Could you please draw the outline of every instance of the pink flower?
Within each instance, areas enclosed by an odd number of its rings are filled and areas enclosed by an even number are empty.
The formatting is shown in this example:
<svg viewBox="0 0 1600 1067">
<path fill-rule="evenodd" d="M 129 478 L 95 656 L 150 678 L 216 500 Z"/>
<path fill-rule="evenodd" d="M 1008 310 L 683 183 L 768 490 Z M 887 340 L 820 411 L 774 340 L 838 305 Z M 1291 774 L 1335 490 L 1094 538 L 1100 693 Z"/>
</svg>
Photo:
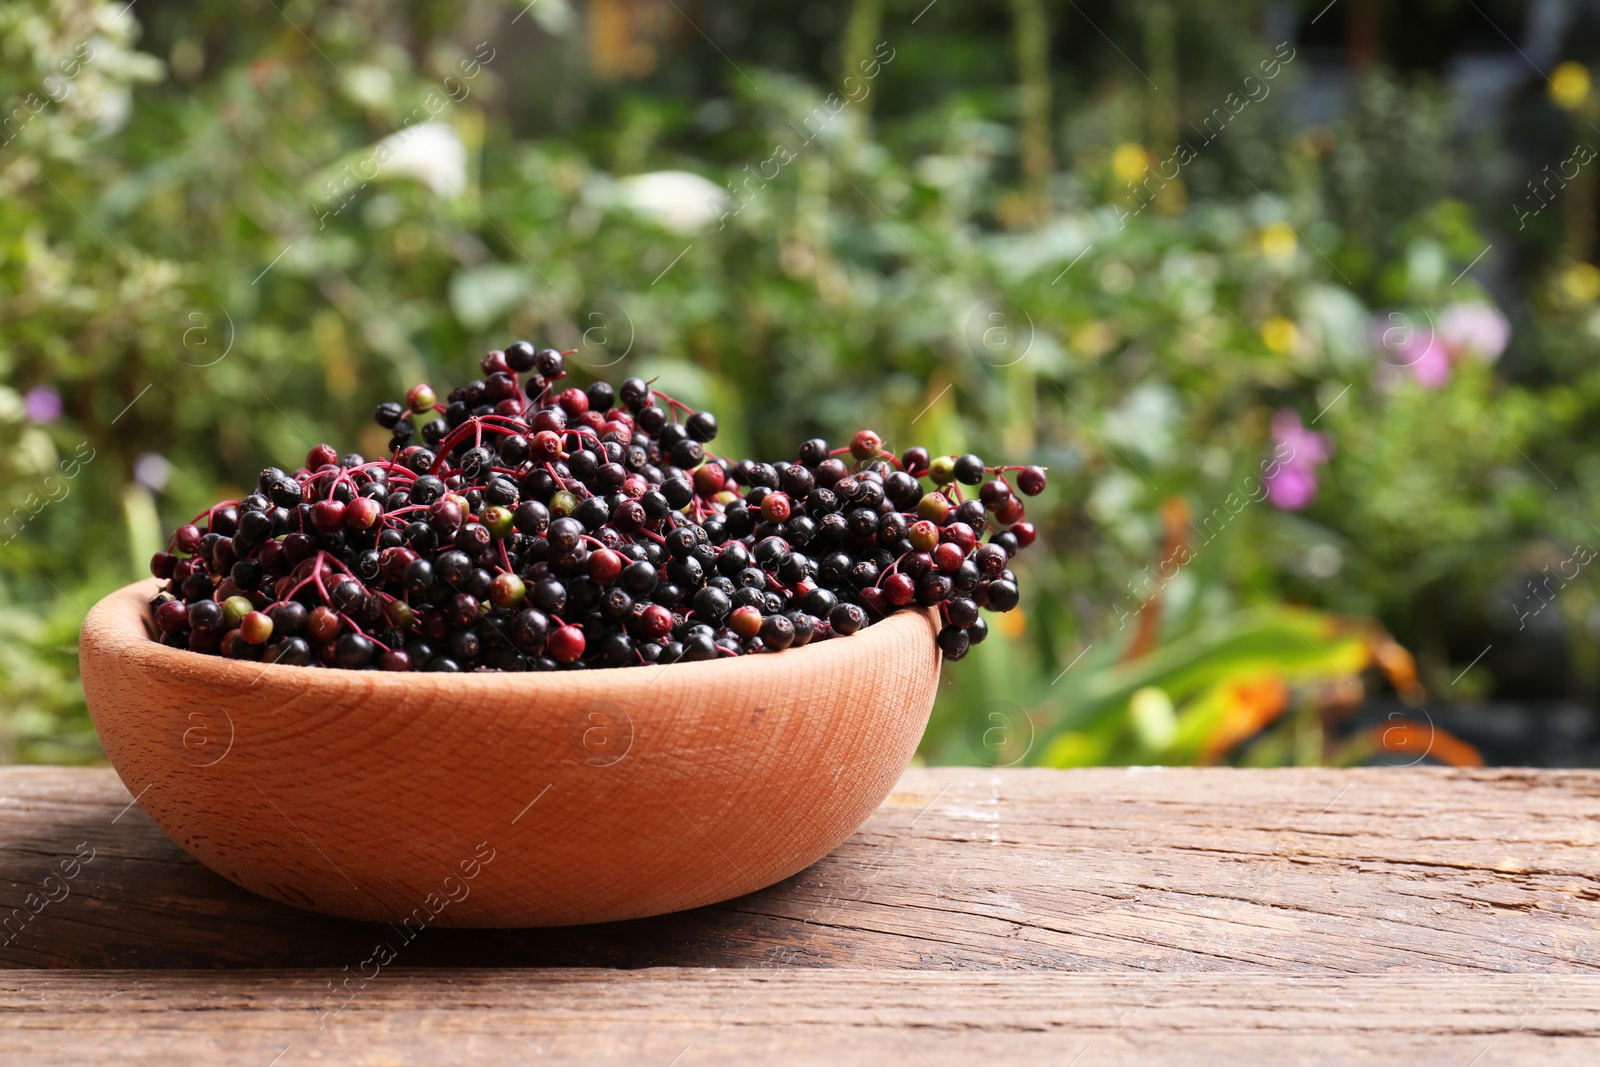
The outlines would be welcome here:
<svg viewBox="0 0 1600 1067">
<path fill-rule="evenodd" d="M 1310 504 L 1315 497 L 1318 487 L 1314 470 L 1309 466 L 1302 467 L 1285 465 L 1273 476 L 1266 479 L 1267 496 L 1273 505 L 1283 510 L 1300 510 Z"/>
<path fill-rule="evenodd" d="M 1309 466 L 1325 462 L 1331 454 L 1326 437 L 1322 434 L 1308 430 L 1303 426 L 1299 414 L 1291 409 L 1281 409 L 1273 415 L 1272 424 L 1273 439 L 1281 446 L 1287 446 L 1289 456 L 1284 463 Z"/>
<path fill-rule="evenodd" d="M 1396 312 L 1389 319 L 1406 321 L 1404 325 L 1396 325 L 1380 330 L 1375 326 L 1372 331 L 1380 361 L 1375 371 L 1378 384 L 1387 389 L 1394 389 L 1408 376 L 1426 388 L 1439 388 L 1448 381 L 1451 368 L 1451 353 L 1432 330 L 1415 329 Z"/>
<path fill-rule="evenodd" d="M 1439 333 L 1451 355 L 1458 359 L 1470 355 L 1489 361 L 1496 360 L 1504 350 L 1509 340 L 1510 326 L 1504 315 L 1496 308 L 1486 303 L 1473 302 L 1450 305 L 1441 312 L 1439 320 Z"/>
<path fill-rule="evenodd" d="M 1450 353 L 1437 335 L 1430 332 L 1422 335 L 1413 344 L 1407 354 L 1413 358 L 1404 367 L 1420 385 L 1429 389 L 1438 389 L 1448 381 L 1451 369 Z"/>
<path fill-rule="evenodd" d="M 1291 409 L 1281 409 L 1273 415 L 1272 431 L 1277 447 L 1274 456 L 1279 468 L 1265 479 L 1268 499 L 1281 510 L 1299 510 L 1310 504 L 1316 495 L 1318 487 L 1315 471 L 1316 466 L 1327 461 L 1331 452 L 1327 437 L 1304 427 L 1298 414 Z"/>
</svg>

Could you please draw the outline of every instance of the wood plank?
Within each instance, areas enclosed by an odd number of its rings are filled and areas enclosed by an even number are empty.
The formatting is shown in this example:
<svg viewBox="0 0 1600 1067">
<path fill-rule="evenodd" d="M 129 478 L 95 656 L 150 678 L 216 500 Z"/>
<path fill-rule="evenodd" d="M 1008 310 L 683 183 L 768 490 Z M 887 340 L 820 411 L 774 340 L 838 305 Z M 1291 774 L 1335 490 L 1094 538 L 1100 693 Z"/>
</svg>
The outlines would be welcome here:
<svg viewBox="0 0 1600 1067">
<path fill-rule="evenodd" d="M 9 1062 L 49 1065 L 192 1063 L 285 1067 L 310 1063 L 371 1064 L 596 1063 L 673 1065 L 825 1062 L 836 1067 L 1033 1062 L 1061 1065 L 1266 1063 L 1318 1067 L 1382 1062 L 1487 1067 L 1496 1063 L 1591 1064 L 1600 1050 L 1600 979 L 1594 976 L 1428 975 L 1309 977 L 1216 974 L 1116 975 L 762 970 L 399 970 L 396 963 L 338 1002 L 329 998 L 326 971 L 0 973 L 0 1041 Z"/>
<path fill-rule="evenodd" d="M 1312 975 L 1450 972 L 1600 972 L 1600 772 L 1497 770 L 1092 770 L 1068 772 L 943 768 L 909 771 L 879 811 L 836 853 L 776 887 L 696 912 L 604 926 L 516 931 L 426 930 L 405 948 L 406 966 L 773 967 L 1179 972 L 1222 971 Z M 108 769 L 0 768 L 0 924 L 0 967 L 117 968 L 355 966 L 391 928 L 319 918 L 259 899 L 209 873 L 177 849 L 148 821 Z M 94 851 L 72 879 L 46 881 L 78 848 Z"/>
</svg>

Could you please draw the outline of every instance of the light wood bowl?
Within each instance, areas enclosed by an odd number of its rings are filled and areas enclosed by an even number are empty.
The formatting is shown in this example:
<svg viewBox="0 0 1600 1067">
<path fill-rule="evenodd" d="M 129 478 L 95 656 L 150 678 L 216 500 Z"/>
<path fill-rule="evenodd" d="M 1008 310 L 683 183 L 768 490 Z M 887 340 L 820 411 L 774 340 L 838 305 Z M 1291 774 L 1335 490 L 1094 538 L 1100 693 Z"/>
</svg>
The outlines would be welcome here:
<svg viewBox="0 0 1600 1067">
<path fill-rule="evenodd" d="M 933 704 L 940 663 L 932 614 L 906 610 L 853 636 L 774 654 L 656 667 L 522 674 L 400 674 L 255 664 L 166 648 L 147 636 L 148 601 L 159 585 L 153 579 L 126 587 L 96 604 L 85 620 L 79 649 L 91 717 L 113 766 L 145 811 L 174 841 L 211 869 L 249 890 L 291 905 L 339 916 L 425 926 L 544 926 L 631 919 L 709 904 L 764 888 L 803 869 L 841 844 L 887 796 L 916 748 Z"/>
</svg>

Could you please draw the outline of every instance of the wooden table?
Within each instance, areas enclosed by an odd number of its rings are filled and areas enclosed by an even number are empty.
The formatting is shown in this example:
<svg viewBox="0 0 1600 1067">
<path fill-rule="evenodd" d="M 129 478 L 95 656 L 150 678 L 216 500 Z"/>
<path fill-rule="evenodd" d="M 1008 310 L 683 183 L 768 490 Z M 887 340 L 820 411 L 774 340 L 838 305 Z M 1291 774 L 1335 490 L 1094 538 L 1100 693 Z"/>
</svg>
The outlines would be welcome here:
<svg viewBox="0 0 1600 1067">
<path fill-rule="evenodd" d="M 407 944 L 392 927 L 324 919 L 256 898 L 197 865 L 155 829 L 109 770 L 0 768 L 0 925 L 0 1062 L 38 1064 L 535 1064 L 592 1061 L 682 1067 L 707 1063 L 964 1064 L 1254 1063 L 1328 1065 L 1375 1062 L 1481 1067 L 1511 1062 L 1600 1063 L 1600 772 L 1508 770 L 912 770 L 861 831 L 830 857 L 777 887 L 696 912 L 598 927 L 507 931 L 425 930 Z M 370 962 L 380 942 L 395 952 L 387 966 Z"/>
</svg>

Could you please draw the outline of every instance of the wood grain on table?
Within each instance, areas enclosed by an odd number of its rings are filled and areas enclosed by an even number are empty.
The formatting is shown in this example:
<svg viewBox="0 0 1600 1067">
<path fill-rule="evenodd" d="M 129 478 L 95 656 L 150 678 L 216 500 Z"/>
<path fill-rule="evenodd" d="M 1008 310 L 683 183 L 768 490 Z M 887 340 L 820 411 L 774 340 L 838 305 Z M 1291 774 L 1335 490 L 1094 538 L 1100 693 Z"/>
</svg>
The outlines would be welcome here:
<svg viewBox="0 0 1600 1067">
<path fill-rule="evenodd" d="M 519 931 L 421 930 L 330 920 L 255 898 L 199 866 L 157 831 L 110 770 L 0 768 L 0 968 L 0 1062 L 272 1062 L 560 1062 L 579 1058 L 664 1064 L 820 1060 L 850 1063 L 1082 1062 L 1467 1063 L 1600 1061 L 1600 772 L 1574 771 L 1107 769 L 1066 772 L 964 768 L 912 770 L 861 830 L 830 857 L 775 887 L 699 911 L 603 926 Z"/>
</svg>

